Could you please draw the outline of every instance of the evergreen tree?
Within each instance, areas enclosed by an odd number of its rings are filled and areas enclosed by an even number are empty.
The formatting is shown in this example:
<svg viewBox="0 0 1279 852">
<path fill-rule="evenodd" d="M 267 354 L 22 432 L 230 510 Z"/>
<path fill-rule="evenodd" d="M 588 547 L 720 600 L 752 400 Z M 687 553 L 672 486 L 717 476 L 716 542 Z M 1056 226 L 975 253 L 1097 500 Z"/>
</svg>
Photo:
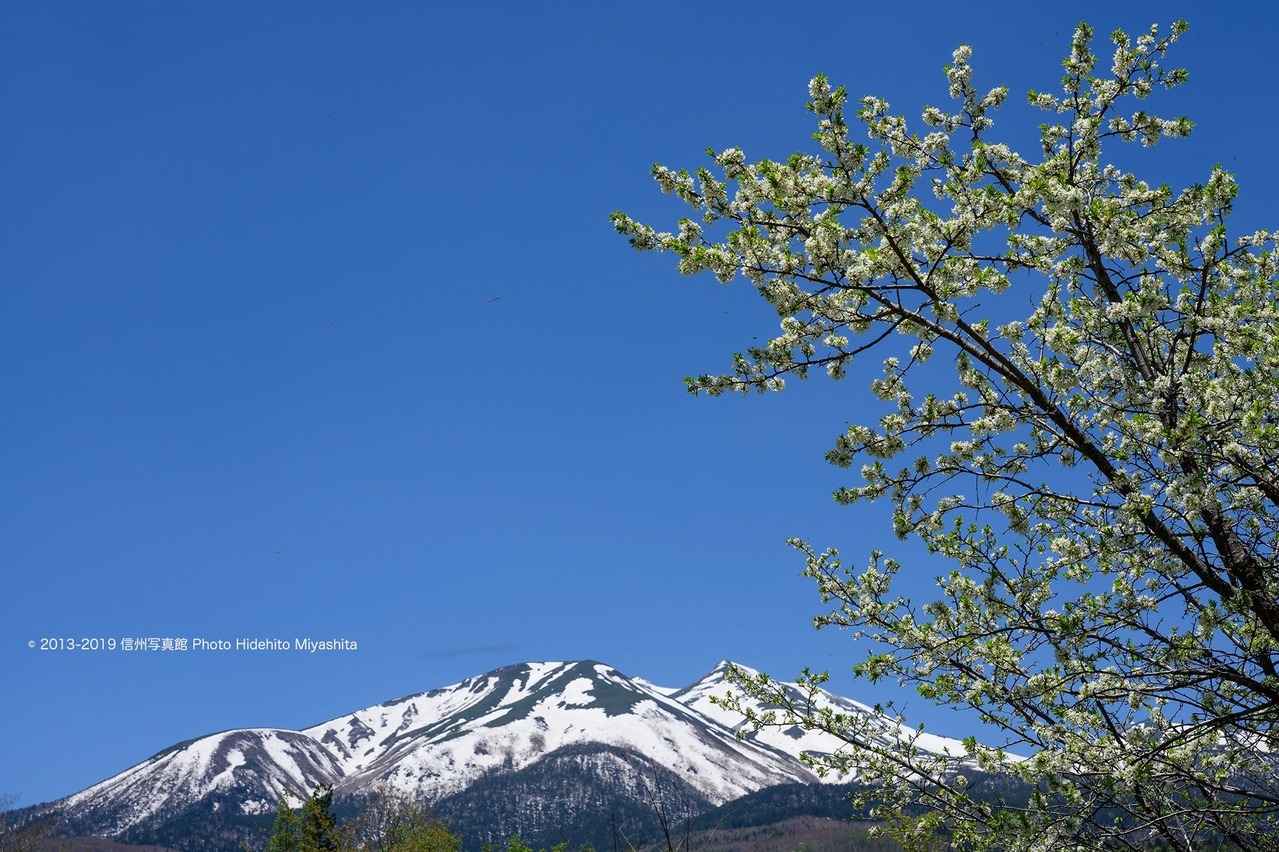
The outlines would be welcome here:
<svg viewBox="0 0 1279 852">
<path fill-rule="evenodd" d="M 278 804 L 276 816 L 272 829 L 272 833 L 263 852 L 297 852 L 300 848 L 299 833 L 300 821 L 297 814 L 288 804 L 288 797 L 284 797 Z"/>
<path fill-rule="evenodd" d="M 289 806 L 289 796 L 284 797 L 278 805 L 276 818 L 264 852 L 335 852 L 348 848 L 343 841 L 343 832 L 336 826 L 336 819 L 331 811 L 332 799 L 332 788 L 328 785 L 319 785 L 303 802 L 301 808 L 295 810 Z"/>
</svg>

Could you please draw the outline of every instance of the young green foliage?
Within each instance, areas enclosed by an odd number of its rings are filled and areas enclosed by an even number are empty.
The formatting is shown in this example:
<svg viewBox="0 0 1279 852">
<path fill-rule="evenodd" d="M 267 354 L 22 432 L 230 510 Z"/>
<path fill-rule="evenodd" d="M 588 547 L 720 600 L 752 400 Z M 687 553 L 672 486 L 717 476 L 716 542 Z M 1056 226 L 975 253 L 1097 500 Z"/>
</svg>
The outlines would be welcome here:
<svg viewBox="0 0 1279 852">
<path fill-rule="evenodd" d="M 431 815 L 430 807 L 392 789 L 377 790 L 364 799 L 362 811 L 354 821 L 339 827 L 332 811 L 333 791 L 328 785 L 321 785 L 295 809 L 290 806 L 295 796 L 287 795 L 278 803 L 276 816 L 265 852 L 425 852 L 458 852 L 462 845 L 462 839 L 451 833 L 445 824 Z"/>
<path fill-rule="evenodd" d="M 366 852 L 459 852 L 463 840 L 451 832 L 447 825 L 433 815 L 429 804 L 410 795 L 390 788 L 376 789 L 363 798 L 359 816 L 345 826 L 352 848 Z"/>
<path fill-rule="evenodd" d="M 654 166 L 656 182 L 697 211 L 668 233 L 614 213 L 613 224 L 637 249 L 673 252 L 681 272 L 747 278 L 782 317 L 780 334 L 734 358 L 731 372 L 687 379 L 692 393 L 764 392 L 818 370 L 843 380 L 855 361 L 877 352 L 883 371 L 869 384 L 882 416 L 849 427 L 826 456 L 836 466 L 860 469 L 860 481 L 836 492 L 839 502 L 890 501 L 897 537 L 913 537 L 950 564 L 935 601 L 914 601 L 897 588 L 898 563 L 876 551 L 862 571 L 843 566 L 837 553 L 794 540 L 828 609 L 815 623 L 846 628 L 872 647 L 856 674 L 908 683 L 933 702 L 971 708 L 1025 761 L 969 740 L 965 755 L 929 757 L 908 741 L 861 729 L 859 721 L 794 705 L 773 682 L 742 678 L 747 691 L 779 705 L 770 722 L 828 729 L 850 745 L 826 765 L 879 783 L 880 813 L 899 817 L 902 842 L 927 845 L 940 829 L 957 849 L 1198 848 L 1208 841 L 1243 850 L 1279 847 L 1279 785 L 1276 774 L 1279 663 L 1279 289 L 1274 232 L 1226 236 L 1236 181 L 1219 167 L 1186 190 L 1150 184 L 1102 159 L 1113 146 L 1187 135 L 1191 122 L 1147 112 L 1146 97 L 1185 82 L 1186 72 L 1163 67 L 1166 52 L 1187 27 L 1178 21 L 1168 33 L 1114 34 L 1110 68 L 1102 71 L 1086 24 L 1072 38 L 1060 93 L 1029 92 L 1029 103 L 1045 113 L 1038 149 L 1027 158 L 993 137 L 994 115 L 1008 89 L 976 90 L 965 45 L 946 69 L 950 107 L 925 107 L 918 132 L 877 97 L 861 99 L 855 131 L 845 118 L 847 94 L 818 75 L 808 88 L 821 152 L 753 162 L 731 147 L 695 175 Z M 961 771 L 968 766 L 1006 774 L 1030 784 L 1030 800 L 990 804 L 969 796 Z"/>
</svg>

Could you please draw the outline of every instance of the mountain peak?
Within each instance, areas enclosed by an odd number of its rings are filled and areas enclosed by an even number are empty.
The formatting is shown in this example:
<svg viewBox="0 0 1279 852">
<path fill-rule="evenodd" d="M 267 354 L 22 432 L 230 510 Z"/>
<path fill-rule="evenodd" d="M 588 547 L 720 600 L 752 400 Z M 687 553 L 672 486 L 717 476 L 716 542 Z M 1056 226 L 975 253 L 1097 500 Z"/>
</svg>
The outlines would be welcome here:
<svg viewBox="0 0 1279 852">
<path fill-rule="evenodd" d="M 219 807 L 226 818 L 267 813 L 283 795 L 330 783 L 340 795 L 359 795 L 382 787 L 434 802 L 455 801 L 481 782 L 491 787 L 493 778 L 544 778 L 520 783 L 545 792 L 547 766 L 568 767 L 593 784 L 611 784 L 642 802 L 659 775 L 686 800 L 712 807 L 770 786 L 819 781 L 801 759 L 805 753 L 830 753 L 845 746 L 838 737 L 797 727 L 745 732 L 743 718 L 712 703 L 711 697 L 732 695 L 762 711 L 770 709 L 747 697 L 724 677 L 731 661 L 723 660 L 695 683 L 681 689 L 661 688 L 595 660 L 526 662 L 505 666 L 448 686 L 357 710 L 304 730 L 248 729 L 226 731 L 178 744 L 109 779 L 57 803 L 72 823 L 119 839 Z M 875 714 L 873 709 L 823 691 L 818 698 L 843 713 Z M 891 732 L 895 722 L 876 722 Z"/>
</svg>

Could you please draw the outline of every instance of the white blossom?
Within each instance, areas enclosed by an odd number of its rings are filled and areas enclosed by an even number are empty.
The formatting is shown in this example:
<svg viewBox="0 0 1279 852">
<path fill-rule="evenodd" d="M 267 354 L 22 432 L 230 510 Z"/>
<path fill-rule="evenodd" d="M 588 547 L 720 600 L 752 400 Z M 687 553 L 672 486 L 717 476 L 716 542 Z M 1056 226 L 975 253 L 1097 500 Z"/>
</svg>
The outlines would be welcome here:
<svg viewBox="0 0 1279 852">
<path fill-rule="evenodd" d="M 1146 146 L 1191 132 L 1189 119 L 1154 115 L 1148 106 L 1187 75 L 1162 63 L 1184 24 L 1166 33 L 1114 34 L 1108 73 L 1098 62 L 1086 24 L 1072 36 L 1060 93 L 1030 92 L 1028 102 L 1048 114 L 1032 157 L 991 136 L 1007 88 L 975 89 L 971 48 L 958 47 L 944 73 L 951 105 L 922 109 L 923 134 L 879 97 L 861 99 L 854 130 L 845 119 L 843 91 L 817 75 L 807 91 L 818 120 L 817 149 L 782 161 L 750 161 L 735 147 L 712 157 L 723 178 L 654 167 L 657 183 L 699 212 L 667 234 L 615 213 L 614 224 L 639 249 L 675 252 L 681 271 L 748 278 L 781 317 L 781 334 L 733 359 L 731 372 L 689 379 L 693 393 L 769 392 L 812 372 L 867 382 L 871 392 L 826 457 L 855 479 L 834 495 L 840 503 L 887 502 L 896 536 L 915 538 L 947 566 L 929 600 L 908 599 L 895 586 L 899 564 L 876 550 L 864 571 L 844 567 L 834 552 L 794 539 L 826 608 L 815 624 L 847 629 L 869 648 L 856 673 L 911 684 L 928 700 L 970 709 L 1006 739 L 993 748 L 970 741 L 963 756 L 932 756 L 866 722 L 813 710 L 766 679 L 741 684 L 779 709 L 752 722 L 820 728 L 843 738 L 848 749 L 812 761 L 820 771 L 855 770 L 876 786 L 880 808 L 907 821 L 897 836 L 929 840 L 943 820 L 957 849 L 1193 848 L 1229 834 L 1246 848 L 1271 848 L 1279 830 L 1273 755 L 1279 748 L 1279 561 L 1279 232 L 1261 229 L 1232 240 L 1223 224 L 1239 191 L 1233 176 L 1218 167 L 1179 192 L 1132 175 L 1103 158 L 1116 145 Z M 1021 800 L 972 797 L 974 767 L 1028 784 Z M 881 370 L 865 370 L 874 349 Z"/>
</svg>

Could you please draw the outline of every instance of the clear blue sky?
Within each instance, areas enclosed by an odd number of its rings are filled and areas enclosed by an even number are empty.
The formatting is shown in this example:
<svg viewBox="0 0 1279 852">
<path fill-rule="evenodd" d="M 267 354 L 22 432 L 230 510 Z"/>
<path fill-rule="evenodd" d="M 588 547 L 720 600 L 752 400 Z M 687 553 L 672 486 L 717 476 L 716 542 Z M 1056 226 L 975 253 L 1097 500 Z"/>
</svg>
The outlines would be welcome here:
<svg viewBox="0 0 1279 852">
<path fill-rule="evenodd" d="M 958 42 L 972 43 L 979 84 L 1052 88 L 1074 23 L 1087 17 L 1101 33 L 1187 17 L 1193 26 L 1177 54 L 1193 80 L 1162 108 L 1200 123 L 1190 141 L 1162 145 L 1141 169 L 1151 181 L 1196 182 L 1219 160 L 1241 176 L 1237 228 L 1275 227 L 1273 13 L 1250 4 L 988 4 L 821 3 L 735 3 L 9 3 L 0 8 L 0 539 L 0 789 L 31 803 L 75 792 L 183 739 L 234 726 L 301 726 L 520 660 L 595 658 L 666 685 L 688 684 L 725 656 L 788 677 L 807 664 L 834 669 L 836 690 L 879 701 L 845 674 L 856 655 L 843 636 L 815 634 L 808 621 L 819 605 L 785 536 L 839 545 L 856 564 L 873 545 L 895 546 L 881 512 L 835 507 L 829 493 L 847 478 L 821 458 L 844 422 L 866 412 L 864 382 L 810 383 L 767 398 L 697 399 L 684 394 L 682 376 L 726 367 L 730 353 L 775 330 L 775 319 L 748 288 L 679 278 L 670 259 L 636 254 L 611 231 L 606 214 L 618 208 L 660 225 L 681 214 L 648 177 L 651 163 L 698 167 L 708 146 L 779 158 L 809 143 L 806 83 L 816 71 L 911 114 L 946 97 L 941 68 Z M 27 645 L 44 637 L 298 637 L 354 639 L 356 653 L 42 652 Z M 922 713 L 937 733 L 967 734 L 962 716 Z M 925 593 L 938 570 L 921 561 L 908 571 Z"/>
</svg>

